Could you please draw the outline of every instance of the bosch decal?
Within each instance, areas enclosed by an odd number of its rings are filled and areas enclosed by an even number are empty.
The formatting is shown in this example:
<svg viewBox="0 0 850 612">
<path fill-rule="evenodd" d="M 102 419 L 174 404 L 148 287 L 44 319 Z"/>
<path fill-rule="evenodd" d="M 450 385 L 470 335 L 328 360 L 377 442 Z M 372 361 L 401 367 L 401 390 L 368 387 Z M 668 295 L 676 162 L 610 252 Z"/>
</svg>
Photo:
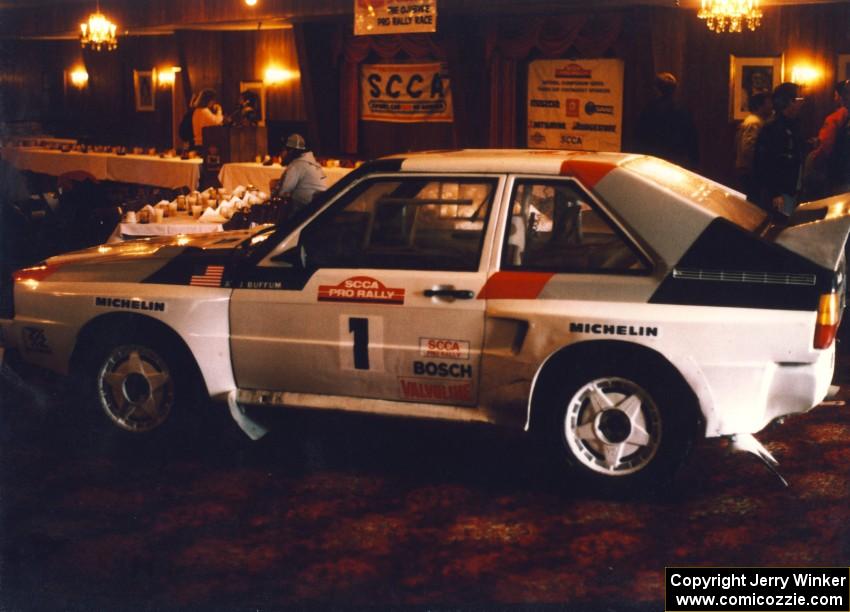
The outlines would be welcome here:
<svg viewBox="0 0 850 612">
<path fill-rule="evenodd" d="M 49 354 L 52 352 L 47 341 L 44 328 L 35 327 L 23 327 L 23 338 L 26 351 Z"/>
<path fill-rule="evenodd" d="M 404 399 L 453 403 L 460 403 L 473 401 L 473 389 L 471 381 L 461 382 L 452 382 L 427 379 L 407 378 L 399 377 L 401 395 Z"/>
<path fill-rule="evenodd" d="M 420 355 L 425 357 L 436 358 L 461 359 L 469 359 L 470 344 L 468 341 L 448 339 L 432 338 L 420 338 Z"/>
<path fill-rule="evenodd" d="M 563 78 L 572 79 L 576 78 L 585 79 L 592 79 L 592 70 L 583 68 L 581 65 L 573 63 L 574 64 L 569 64 L 561 68 L 556 69 L 555 74 L 557 78 Z"/>
<path fill-rule="evenodd" d="M 585 105 L 585 112 L 589 115 L 597 114 L 601 114 L 614 115 L 614 107 L 611 105 L 603 105 L 597 104 L 589 100 Z"/>
<path fill-rule="evenodd" d="M 645 326 L 619 325 L 595 323 L 575 323 L 571 322 L 569 329 L 571 333 L 580 333 L 598 335 L 636 336 L 659 337 L 659 327 Z"/>
<path fill-rule="evenodd" d="M 419 361 L 413 361 L 413 373 L 418 376 L 430 376 L 444 378 L 450 377 L 453 378 L 472 378 L 473 371 L 471 364 L 459 364 L 455 363 L 451 364 Z"/>
<path fill-rule="evenodd" d="M 122 298 L 95 297 L 95 306 L 109 308 L 116 308 L 128 310 L 137 310 L 159 312 L 165 312 L 166 306 L 166 302 L 149 301 L 136 299 Z"/>
<path fill-rule="evenodd" d="M 318 289 L 318 301 L 349 302 L 358 302 L 384 304 L 396 304 L 400 305 L 404 303 L 405 293 L 405 288 L 390 288 L 374 278 L 363 276 L 348 278 L 337 285 L 321 285 Z"/>
</svg>

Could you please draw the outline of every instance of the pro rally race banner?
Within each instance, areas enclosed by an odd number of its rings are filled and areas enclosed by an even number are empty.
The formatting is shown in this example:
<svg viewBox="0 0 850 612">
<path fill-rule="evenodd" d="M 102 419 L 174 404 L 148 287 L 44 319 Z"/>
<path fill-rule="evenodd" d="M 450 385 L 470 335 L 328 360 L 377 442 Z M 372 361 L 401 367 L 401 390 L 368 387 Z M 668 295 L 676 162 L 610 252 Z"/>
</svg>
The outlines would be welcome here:
<svg viewBox="0 0 850 612">
<path fill-rule="evenodd" d="M 375 121 L 409 123 L 420 122 L 453 122 L 452 101 L 450 83 L 446 66 L 439 63 L 423 63 L 421 64 L 374 64 L 361 66 L 361 119 L 365 121 Z"/>
<path fill-rule="evenodd" d="M 394 34 L 417 32 L 436 32 L 437 14 L 437 0 L 354 0 L 354 35 L 363 35 Z"/>
<path fill-rule="evenodd" d="M 623 61 L 616 59 L 594 59 L 590 60 L 537 60 L 530 63 L 528 76 L 527 143 L 529 148 L 546 148 L 603 151 L 620 151 L 622 131 L 622 107 L 624 68 Z"/>
</svg>

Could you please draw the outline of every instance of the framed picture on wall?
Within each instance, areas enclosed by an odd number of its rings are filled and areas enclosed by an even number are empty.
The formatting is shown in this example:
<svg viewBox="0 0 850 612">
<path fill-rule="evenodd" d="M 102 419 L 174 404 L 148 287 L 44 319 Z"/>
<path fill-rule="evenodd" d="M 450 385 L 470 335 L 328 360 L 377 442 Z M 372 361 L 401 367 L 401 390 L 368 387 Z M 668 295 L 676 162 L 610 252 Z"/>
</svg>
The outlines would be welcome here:
<svg viewBox="0 0 850 612">
<path fill-rule="evenodd" d="M 245 92 L 251 92 L 252 96 L 251 96 L 259 105 L 256 110 L 258 113 L 258 125 L 264 126 L 266 122 L 266 103 L 265 86 L 262 81 L 240 81 L 240 97 Z"/>
<path fill-rule="evenodd" d="M 850 79 L 850 54 L 837 54 L 836 75 L 836 81 L 845 80 Z"/>
<path fill-rule="evenodd" d="M 784 68 L 782 55 L 763 57 L 740 57 L 730 54 L 730 121 L 743 120 L 749 112 L 748 105 L 750 96 L 757 93 L 771 93 L 782 81 Z"/>
<path fill-rule="evenodd" d="M 135 105 L 135 111 L 155 111 L 155 105 L 154 74 L 152 70 L 133 70 L 134 83 Z"/>
</svg>

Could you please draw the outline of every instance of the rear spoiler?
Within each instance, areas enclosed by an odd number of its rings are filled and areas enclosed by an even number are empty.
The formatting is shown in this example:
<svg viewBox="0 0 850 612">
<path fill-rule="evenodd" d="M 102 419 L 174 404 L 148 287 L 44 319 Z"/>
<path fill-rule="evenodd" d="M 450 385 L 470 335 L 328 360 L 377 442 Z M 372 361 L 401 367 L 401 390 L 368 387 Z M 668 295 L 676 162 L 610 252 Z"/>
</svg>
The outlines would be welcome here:
<svg viewBox="0 0 850 612">
<path fill-rule="evenodd" d="M 789 219 L 789 226 L 780 232 L 775 240 L 776 243 L 829 270 L 837 271 L 840 265 L 850 230 L 850 193 L 800 204 Z"/>
</svg>

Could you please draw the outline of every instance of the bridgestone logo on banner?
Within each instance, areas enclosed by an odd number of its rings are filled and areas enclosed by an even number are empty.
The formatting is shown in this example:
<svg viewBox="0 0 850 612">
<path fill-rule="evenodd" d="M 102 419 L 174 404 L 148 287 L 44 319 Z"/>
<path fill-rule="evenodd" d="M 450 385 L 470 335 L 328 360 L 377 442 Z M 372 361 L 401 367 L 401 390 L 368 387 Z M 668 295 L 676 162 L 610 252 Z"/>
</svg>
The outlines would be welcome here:
<svg viewBox="0 0 850 612">
<path fill-rule="evenodd" d="M 536 60 L 529 64 L 528 84 L 527 129 L 527 145 L 531 148 L 616 151 L 621 150 L 623 81 L 624 73 L 623 61 L 615 59 L 597 59 L 593 60 Z"/>
<path fill-rule="evenodd" d="M 424 64 L 377 64 L 361 66 L 361 119 L 365 121 L 375 121 L 409 123 L 420 122 L 453 122 L 453 113 L 450 83 L 446 66 L 439 63 L 426 63 Z"/>
<path fill-rule="evenodd" d="M 419 32 L 436 32 L 437 18 L 437 0 L 354 0 L 354 35 L 365 35 L 392 34 Z"/>
</svg>

